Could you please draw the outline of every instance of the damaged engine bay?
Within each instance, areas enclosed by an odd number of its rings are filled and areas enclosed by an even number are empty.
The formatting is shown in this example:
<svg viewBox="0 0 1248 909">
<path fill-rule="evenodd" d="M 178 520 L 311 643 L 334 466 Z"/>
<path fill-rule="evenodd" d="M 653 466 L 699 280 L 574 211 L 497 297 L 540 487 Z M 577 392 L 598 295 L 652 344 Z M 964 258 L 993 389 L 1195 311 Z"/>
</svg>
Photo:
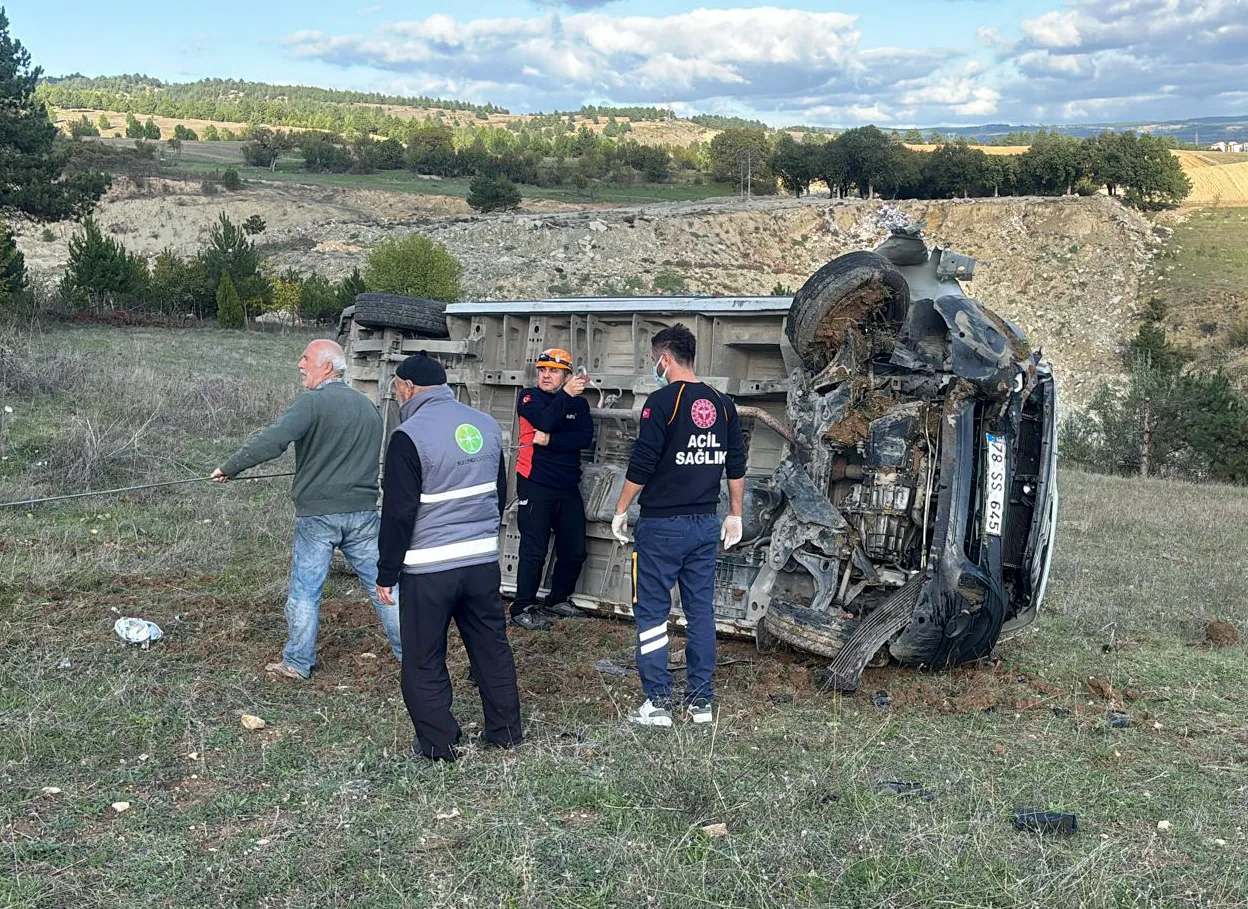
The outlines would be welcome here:
<svg viewBox="0 0 1248 909">
<path fill-rule="evenodd" d="M 999 638 L 1032 622 L 1042 604 L 1056 528 L 1056 387 L 1051 367 L 1018 329 L 965 294 L 961 285 L 975 274 L 973 259 L 925 243 L 918 226 L 894 231 L 875 251 L 844 254 L 818 270 L 792 298 L 593 298 L 453 304 L 443 313 L 421 309 L 431 301 L 384 301 L 371 309 L 363 295 L 345 322 L 349 382 L 378 401 L 391 428 L 397 415 L 388 382 L 398 361 L 419 349 L 441 358 L 459 399 L 494 415 L 514 445 L 516 393 L 533 380 L 533 362 L 543 347 L 564 346 L 594 379 L 588 395 L 596 439 L 582 466 L 589 555 L 573 600 L 587 610 L 630 615 L 629 549 L 613 539 L 609 526 L 646 396 L 655 390 L 648 340 L 664 326 L 683 321 L 699 339 L 695 371 L 703 381 L 737 400 L 748 456 L 743 543 L 719 555 L 715 601 L 716 625 L 722 634 L 754 636 L 761 650 L 784 644 L 831 661 L 823 676 L 832 688 L 856 690 L 865 667 L 889 663 L 936 669 L 988 657 Z M 502 567 L 504 591 L 514 588 L 518 539 L 514 509 L 504 516 Z"/>
<path fill-rule="evenodd" d="M 788 417 L 797 438 L 773 478 L 786 502 L 771 529 L 766 577 L 770 601 L 761 632 L 833 660 L 825 678 L 840 690 L 856 689 L 863 665 L 890 659 L 906 665 L 942 667 L 986 657 L 1002 633 L 1030 623 L 1039 607 L 1051 556 L 1056 514 L 1055 386 L 1051 369 L 1027 344 L 1022 332 L 962 293 L 956 278 L 972 276 L 974 261 L 938 248 L 928 251 L 916 231 L 896 233 L 874 253 L 853 253 L 835 260 L 810 279 L 795 297 L 786 328 L 802 363 L 802 378 L 789 384 Z"/>
</svg>

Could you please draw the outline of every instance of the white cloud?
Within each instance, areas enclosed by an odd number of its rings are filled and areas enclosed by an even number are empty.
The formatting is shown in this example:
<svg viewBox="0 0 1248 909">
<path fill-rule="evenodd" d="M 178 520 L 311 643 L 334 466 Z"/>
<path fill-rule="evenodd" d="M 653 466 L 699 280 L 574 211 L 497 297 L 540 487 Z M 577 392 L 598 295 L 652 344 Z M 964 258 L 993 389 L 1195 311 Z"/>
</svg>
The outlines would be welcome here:
<svg viewBox="0 0 1248 909">
<path fill-rule="evenodd" d="M 1076 14 L 1068 11 L 1053 11 L 1023 22 L 1022 29 L 1025 35 L 1036 45 L 1041 47 L 1058 48 L 1075 47 L 1080 44 L 1081 38 Z"/>
<path fill-rule="evenodd" d="M 1066 8 L 1021 22 L 1022 40 L 1002 53 L 1001 89 L 1021 108 L 1032 108 L 1038 116 L 1064 120 L 1090 117 L 1113 118 L 1128 116 L 1159 119 L 1240 112 L 1246 108 L 1238 87 L 1248 84 L 1248 0 L 1070 0 Z"/>
<path fill-rule="evenodd" d="M 744 9 L 701 9 L 665 16 L 615 16 L 600 12 L 458 21 L 447 15 L 385 25 L 369 36 L 298 33 L 285 39 L 293 55 L 339 65 L 390 71 L 426 84 L 436 80 L 481 86 L 522 85 L 520 91 L 469 100 L 492 100 L 517 110 L 575 107 L 589 100 L 623 104 L 671 103 L 710 111 L 726 104 L 737 112 L 789 123 L 825 110 L 855 120 L 891 121 L 900 93 L 916 91 L 949 61 L 961 58 L 963 52 L 946 48 L 914 49 L 863 46 L 856 16 L 841 13 L 760 7 Z M 992 89 L 981 87 L 979 91 L 965 90 L 955 99 L 931 96 L 935 111 L 952 116 L 961 108 L 984 109 L 991 106 Z"/>
<path fill-rule="evenodd" d="M 443 14 L 382 25 L 367 35 L 298 31 L 282 39 L 291 55 L 376 74 L 377 87 L 397 93 L 402 85 L 420 86 L 419 92 L 500 103 L 516 111 L 574 108 L 588 102 L 611 104 L 669 104 L 677 110 L 732 113 L 780 124 L 805 123 L 831 125 L 972 123 L 989 117 L 1017 122 L 1053 122 L 1080 118 L 1175 117 L 1248 111 L 1248 0 L 1052 0 L 1055 9 L 1017 23 L 1017 28 L 967 28 L 966 47 L 893 47 L 867 43 L 856 15 L 770 7 L 709 9 L 655 16 L 614 15 L 598 0 L 551 0 L 535 15 L 465 19 Z"/>
</svg>

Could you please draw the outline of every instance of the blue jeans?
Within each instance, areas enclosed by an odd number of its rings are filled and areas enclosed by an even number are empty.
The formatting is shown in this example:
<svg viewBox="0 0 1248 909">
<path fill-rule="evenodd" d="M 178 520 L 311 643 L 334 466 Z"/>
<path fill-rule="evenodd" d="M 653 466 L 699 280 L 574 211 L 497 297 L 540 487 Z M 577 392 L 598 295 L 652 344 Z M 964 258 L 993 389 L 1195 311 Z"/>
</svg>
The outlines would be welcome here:
<svg viewBox="0 0 1248 909">
<path fill-rule="evenodd" d="M 686 641 L 687 701 L 713 698 L 712 678 L 716 659 L 716 636 L 713 607 L 714 585 L 720 530 L 717 514 L 655 518 L 640 518 L 635 527 L 633 612 L 638 631 L 637 666 L 646 696 L 653 702 L 671 698 L 672 678 L 668 666 L 668 624 L 673 586 L 679 586 L 682 610 L 687 622 Z"/>
<path fill-rule="evenodd" d="M 296 517 L 293 550 L 285 615 L 288 627 L 288 640 L 282 654 L 282 662 L 307 678 L 316 662 L 316 644 L 321 596 L 335 547 L 341 551 L 367 593 L 381 621 L 395 657 L 401 660 L 398 606 L 386 606 L 378 600 L 375 588 L 377 576 L 379 517 L 375 510 L 358 512 Z"/>
</svg>

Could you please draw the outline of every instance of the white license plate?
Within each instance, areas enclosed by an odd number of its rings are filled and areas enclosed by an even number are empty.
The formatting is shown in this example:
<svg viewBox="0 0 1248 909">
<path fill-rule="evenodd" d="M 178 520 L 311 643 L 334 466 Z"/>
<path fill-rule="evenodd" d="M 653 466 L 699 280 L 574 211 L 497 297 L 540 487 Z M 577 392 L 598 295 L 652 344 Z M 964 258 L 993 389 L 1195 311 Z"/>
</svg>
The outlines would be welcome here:
<svg viewBox="0 0 1248 909">
<path fill-rule="evenodd" d="M 984 499 L 984 529 L 988 535 L 1001 536 L 1004 517 L 1006 477 L 1006 460 L 1005 439 L 990 433 L 986 435 L 987 447 L 987 466 Z"/>
</svg>

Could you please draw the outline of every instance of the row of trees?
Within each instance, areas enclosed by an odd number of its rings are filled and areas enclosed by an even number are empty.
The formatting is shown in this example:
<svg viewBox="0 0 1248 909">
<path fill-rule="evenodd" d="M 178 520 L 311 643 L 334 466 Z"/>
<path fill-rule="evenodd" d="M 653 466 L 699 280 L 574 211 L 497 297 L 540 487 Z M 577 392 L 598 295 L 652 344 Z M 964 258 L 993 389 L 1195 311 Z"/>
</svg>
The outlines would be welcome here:
<svg viewBox="0 0 1248 909">
<path fill-rule="evenodd" d="M 1039 138 L 1022 155 L 989 155 L 977 148 L 961 143 L 944 144 L 929 152 L 917 152 L 871 125 L 844 132 L 831 139 L 814 136 L 800 143 L 783 133 L 770 149 L 765 136 L 749 130 L 727 130 L 711 141 L 711 157 L 715 180 L 738 178 L 747 167 L 754 182 L 769 185 L 777 178 L 795 196 L 808 192 L 813 182 L 822 181 L 833 195 L 844 196 L 854 191 L 864 196 L 878 194 L 904 198 L 937 198 L 1008 195 L 1054 195 L 1097 192 L 1101 187 L 1139 209 L 1154 209 L 1174 205 L 1187 196 L 1192 188 L 1177 159 L 1161 140 L 1128 132 L 1106 132 L 1086 140 L 1053 134 Z"/>
<path fill-rule="evenodd" d="M 785 132 L 774 135 L 758 129 L 725 129 L 706 144 L 685 148 L 645 145 L 629 139 L 611 139 L 582 125 L 575 133 L 558 132 L 552 139 L 538 131 L 497 129 L 459 130 L 434 119 L 414 125 L 406 142 L 360 136 L 353 140 L 318 132 L 295 133 L 261 127 L 250 130 L 242 154 L 249 165 L 273 168 L 284 153 L 299 149 L 306 169 L 313 172 L 365 173 L 406 168 L 416 173 L 447 177 L 490 176 L 530 185 L 662 183 L 688 171 L 766 195 L 783 189 L 800 197 L 816 182 L 824 183 L 833 197 L 881 195 L 896 198 L 938 198 L 1008 195 L 1055 195 L 1096 192 L 1102 187 L 1137 208 L 1154 209 L 1176 204 L 1190 192 L 1190 182 L 1164 142 L 1149 136 L 1107 132 L 1085 140 L 1050 133 L 1040 137 L 1022 155 L 992 155 L 963 143 L 944 144 L 929 152 L 914 151 L 893 136 L 870 125 L 834 135 L 807 133 L 800 142 Z"/>
<path fill-rule="evenodd" d="M 256 215 L 237 225 L 223 213 L 212 227 L 207 244 L 192 256 L 183 256 L 168 248 L 154 257 L 150 264 L 145 256 L 130 252 L 119 239 L 103 231 L 93 217 L 84 218 L 80 231 L 69 239 L 69 260 L 59 290 L 62 299 L 76 310 L 96 313 L 120 309 L 167 316 L 191 316 L 202 319 L 217 318 L 226 326 L 240 326 L 255 315 L 277 308 L 309 321 L 330 321 L 365 288 L 358 273 L 334 284 L 315 274 L 304 278 L 274 275 L 265 265 L 253 239 L 267 225 Z M 288 295 L 276 295 L 280 282 L 298 284 L 301 293 L 295 306 Z"/>
<path fill-rule="evenodd" d="M 405 97 L 209 78 L 192 83 L 166 83 L 143 75 L 92 78 L 76 76 L 44 81 L 38 88 L 39 98 L 53 107 L 113 111 L 138 115 L 274 126 L 401 137 L 409 120 L 388 114 L 384 105 L 412 106 L 451 112 L 470 112 L 479 118 L 507 111 L 491 104 L 480 105 L 426 97 Z"/>
<path fill-rule="evenodd" d="M 282 156 L 297 149 L 308 172 L 363 173 L 407 168 L 417 174 L 448 177 L 479 176 L 503 177 L 517 183 L 548 186 L 566 183 L 610 181 L 627 185 L 636 182 L 662 182 L 671 178 L 678 169 L 696 170 L 696 159 L 690 154 L 675 156 L 666 148 L 644 145 L 629 139 L 612 140 L 583 128 L 573 135 L 560 135 L 557 140 L 546 140 L 529 133 L 516 134 L 502 129 L 476 133 L 470 142 L 459 145 L 457 131 L 442 123 L 431 121 L 414 128 L 406 145 L 395 139 L 378 140 L 368 137 L 345 138 L 317 132 L 296 133 L 260 127 L 250 130 L 240 152 L 249 165 L 274 169 Z"/>
</svg>

